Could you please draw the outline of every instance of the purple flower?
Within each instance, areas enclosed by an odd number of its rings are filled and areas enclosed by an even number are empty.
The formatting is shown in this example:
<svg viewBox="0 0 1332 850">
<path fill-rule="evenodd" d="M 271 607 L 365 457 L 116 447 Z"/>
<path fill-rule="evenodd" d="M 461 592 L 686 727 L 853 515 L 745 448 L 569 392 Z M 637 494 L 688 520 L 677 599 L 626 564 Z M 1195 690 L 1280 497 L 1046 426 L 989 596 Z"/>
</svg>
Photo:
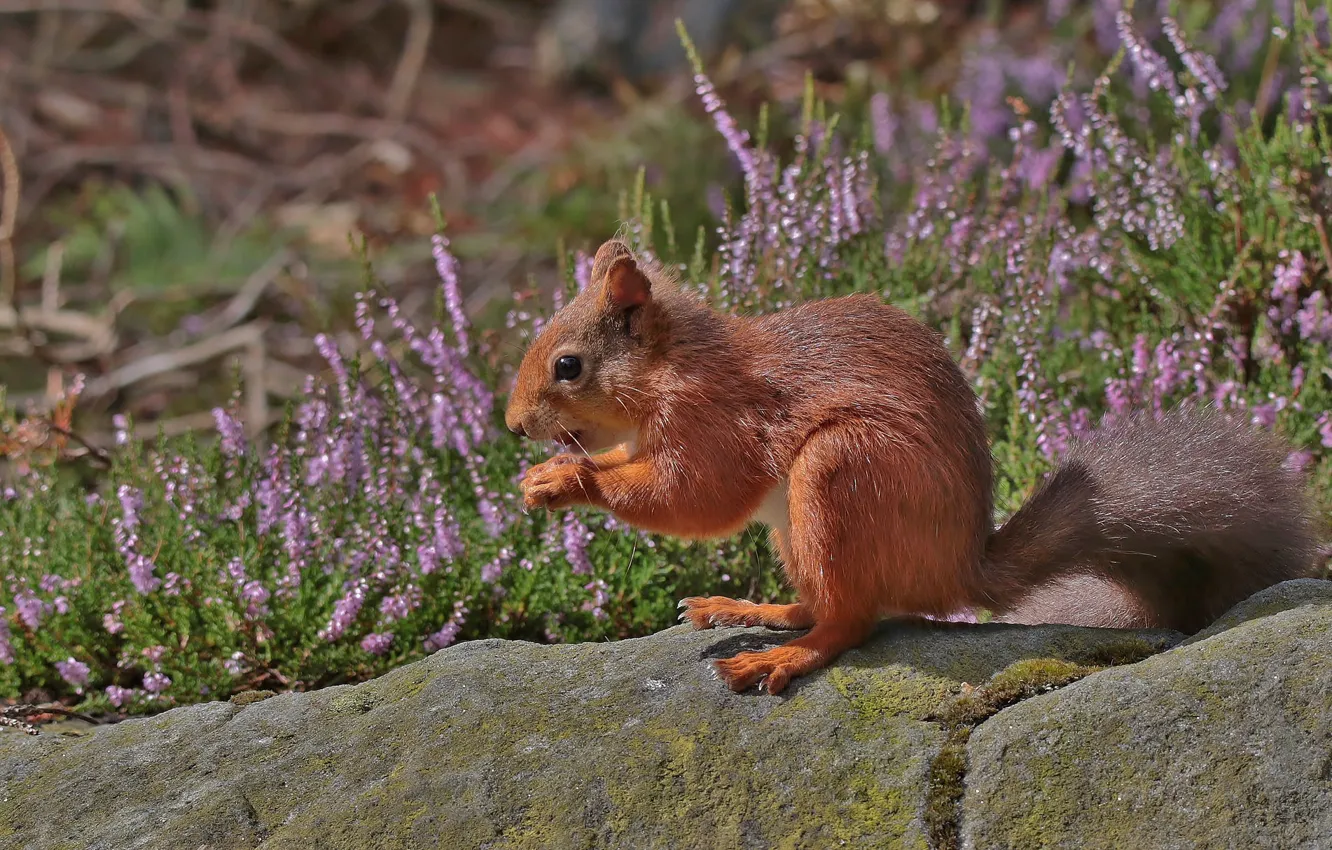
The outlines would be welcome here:
<svg viewBox="0 0 1332 850">
<path fill-rule="evenodd" d="M 1215 60 L 1210 55 L 1194 50 L 1187 44 L 1174 18 L 1166 17 L 1163 21 L 1163 29 L 1187 70 L 1197 79 L 1203 90 L 1204 97 L 1210 102 L 1215 101 L 1227 87 L 1226 81 Z"/>
<path fill-rule="evenodd" d="M 388 651 L 393 641 L 394 636 L 390 633 L 370 633 L 363 638 L 360 644 L 361 648 L 366 652 L 372 655 L 382 655 Z"/>
<path fill-rule="evenodd" d="M 220 438 L 220 446 L 225 457 L 234 458 L 242 456 L 245 451 L 245 441 L 243 425 L 224 408 L 218 407 L 212 411 Z"/>
<path fill-rule="evenodd" d="M 110 685 L 104 690 L 107 696 L 112 705 L 118 708 L 124 707 L 134 699 L 138 692 L 136 689 L 123 688 L 115 685 Z"/>
<path fill-rule="evenodd" d="M 448 239 L 441 234 L 437 234 L 432 238 L 433 252 L 446 308 L 450 316 L 459 353 L 467 353 L 470 349 L 468 334 L 469 325 L 463 308 L 463 301 L 457 272 L 459 264 L 449 250 Z"/>
<path fill-rule="evenodd" d="M 5 618 L 6 611 L 3 606 L 0 606 L 0 663 L 7 665 L 12 665 L 15 661 L 15 657 L 11 641 L 11 632 L 6 616 Z"/>
<path fill-rule="evenodd" d="M 1128 12 L 1120 10 L 1116 15 L 1115 21 L 1118 34 L 1126 49 L 1133 67 L 1151 90 L 1165 92 L 1174 103 L 1179 97 L 1179 90 L 1175 76 L 1168 63 L 1162 56 L 1151 48 L 1147 43 L 1134 29 L 1132 19 Z"/>
<path fill-rule="evenodd" d="M 492 584 L 498 581 L 502 575 L 504 570 L 512 560 L 512 553 L 507 548 L 501 550 L 499 554 L 489 563 L 482 567 L 480 577 L 482 581 L 488 584 Z"/>
<path fill-rule="evenodd" d="M 565 514 L 563 530 L 563 546 L 566 557 L 574 575 L 587 575 L 593 573 L 593 568 L 586 551 L 587 544 L 591 541 L 593 535 L 574 513 L 570 512 Z"/>
<path fill-rule="evenodd" d="M 251 580 L 244 584 L 239 594 L 241 601 L 246 604 L 246 616 L 250 619 L 255 619 L 267 616 L 269 612 L 266 604 L 272 594 L 259 580 Z"/>
<path fill-rule="evenodd" d="M 75 688 L 77 694 L 83 694 L 83 687 L 87 682 L 91 670 L 88 665 L 71 657 L 66 660 L 56 662 L 55 666 L 62 679 Z"/>
<path fill-rule="evenodd" d="M 877 92 L 870 98 L 869 107 L 874 146 L 879 155 L 885 155 L 892 149 L 897 129 L 897 122 L 893 113 L 889 96 L 883 92 Z"/>
<path fill-rule="evenodd" d="M 114 437 L 116 445 L 124 445 L 128 444 L 130 438 L 129 429 L 129 423 L 127 417 L 123 414 L 116 414 L 112 416 L 112 422 L 114 430 Z"/>
<path fill-rule="evenodd" d="M 122 610 L 126 604 L 126 600 L 119 600 L 113 603 L 111 611 L 104 615 L 103 620 L 103 624 L 106 631 L 110 634 L 114 635 L 119 633 L 124 628 L 123 624 L 119 618 Z"/>
<path fill-rule="evenodd" d="M 1272 403 L 1266 403 L 1268 404 L 1256 405 L 1251 408 L 1251 416 L 1253 424 L 1263 428 L 1271 429 L 1275 426 L 1278 408 L 1276 404 Z"/>
<path fill-rule="evenodd" d="M 147 595 L 160 587 L 162 581 L 153 575 L 155 566 L 151 560 L 137 551 L 138 537 L 136 530 L 140 522 L 138 514 L 142 507 L 142 492 L 128 485 L 121 485 L 117 491 L 122 510 L 122 516 L 113 519 L 114 535 L 120 551 L 126 562 L 131 582 L 139 593 Z"/>
<path fill-rule="evenodd" d="M 427 652 L 435 652 L 454 643 L 461 628 L 460 624 L 454 621 L 450 621 L 441 629 L 427 637 L 424 642 L 424 647 Z"/>
<path fill-rule="evenodd" d="M 35 631 L 39 628 L 43 619 L 51 611 L 51 606 L 41 600 L 29 590 L 25 590 L 14 596 L 14 602 L 19 617 L 30 630 Z"/>
<path fill-rule="evenodd" d="M 1289 454 L 1284 465 L 1289 469 L 1298 473 L 1302 473 L 1314 463 L 1314 455 L 1312 451 L 1302 449 L 1293 451 Z"/>
<path fill-rule="evenodd" d="M 1291 252 L 1282 250 L 1278 256 L 1281 261 L 1274 266 L 1273 284 L 1270 291 L 1272 305 L 1268 310 L 1268 317 L 1275 331 L 1289 334 L 1295 329 L 1300 308 L 1299 291 L 1303 283 L 1306 264 L 1303 254 L 1299 251 Z"/>
<path fill-rule="evenodd" d="M 238 677 L 249 669 L 245 661 L 245 656 L 243 652 L 239 651 L 235 651 L 223 664 L 225 670 L 234 677 Z"/>
<path fill-rule="evenodd" d="M 364 603 L 367 589 L 367 584 L 363 579 L 352 585 L 345 594 L 335 605 L 333 614 L 327 626 L 319 632 L 319 637 L 326 641 L 333 642 L 340 638 L 354 621 Z"/>
<path fill-rule="evenodd" d="M 1315 291 L 1305 299 L 1301 308 L 1296 314 L 1295 319 L 1299 329 L 1299 335 L 1305 341 L 1326 344 L 1332 343 L 1332 313 L 1329 309 L 1326 297 L 1322 291 Z"/>
<path fill-rule="evenodd" d="M 151 672 L 144 675 L 143 680 L 143 686 L 144 690 L 152 694 L 159 694 L 171 686 L 172 680 L 167 676 L 159 672 Z"/>
<path fill-rule="evenodd" d="M 608 586 L 603 580 L 597 579 L 584 586 L 584 590 L 592 592 L 593 598 L 583 603 L 582 610 L 591 612 L 595 619 L 603 620 L 608 617 L 603 608 L 609 600 Z"/>
<path fill-rule="evenodd" d="M 420 588 L 413 586 L 408 586 L 402 593 L 385 597 L 380 604 L 380 611 L 386 621 L 390 622 L 405 618 L 414 610 L 419 607 L 422 601 L 422 594 Z"/>
</svg>

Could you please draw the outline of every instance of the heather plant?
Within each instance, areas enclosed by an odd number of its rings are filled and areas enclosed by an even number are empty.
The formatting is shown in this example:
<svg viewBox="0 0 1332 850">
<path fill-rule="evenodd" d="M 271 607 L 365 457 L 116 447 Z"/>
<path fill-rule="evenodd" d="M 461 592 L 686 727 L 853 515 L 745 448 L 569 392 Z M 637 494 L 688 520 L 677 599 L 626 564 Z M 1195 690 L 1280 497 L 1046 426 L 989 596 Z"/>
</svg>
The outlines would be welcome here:
<svg viewBox="0 0 1332 850">
<path fill-rule="evenodd" d="M 731 583 L 738 592 L 772 592 L 773 572 L 740 544 L 692 548 L 620 530 L 611 518 L 573 514 L 527 516 L 516 510 L 514 482 L 541 451 L 500 434 L 497 402 L 462 307 L 455 261 L 442 234 L 434 243 L 441 288 L 440 321 L 424 332 L 405 320 L 394 300 L 366 289 L 355 312 L 365 356 L 347 356 L 327 337 L 316 338 L 331 377 L 310 383 L 271 444 L 249 441 L 233 409 L 216 409 L 217 441 L 146 445 L 128 438 L 130 423 L 122 421 L 106 493 L 77 494 L 59 480 L 50 466 L 37 468 L 5 491 L 0 523 L 6 594 L 0 638 L 0 691 L 16 695 L 34 688 L 83 696 L 88 705 L 135 711 L 228 694 L 240 689 L 310 687 L 373 675 L 405 659 L 475 636 L 506 636 L 540 640 L 584 640 L 644 633 L 667 619 L 679 592 Z"/>
<path fill-rule="evenodd" d="M 1326 214 L 1332 169 L 1325 97 L 1332 67 L 1325 22 L 1298 5 L 1254 48 L 1298 68 L 1297 84 L 1270 115 L 1252 106 L 1257 81 L 1235 76 L 1196 45 L 1189 26 L 1166 15 L 1143 21 L 1096 3 L 1096 35 L 1113 34 L 1114 59 L 1088 82 L 1068 73 L 1048 87 L 1048 106 L 1007 86 L 1002 116 L 939 108 L 926 123 L 905 121 L 883 97 L 870 100 L 858 127 L 807 96 L 795 138 L 778 148 L 761 122 L 751 134 L 728 110 L 701 67 L 694 78 L 701 103 L 738 165 L 742 184 L 718 209 L 719 226 L 688 249 L 672 228 L 670 210 L 639 187 L 623 203 L 629 238 L 700 288 L 722 309 L 751 312 L 846 292 L 877 292 L 939 328 L 974 383 L 990 425 L 1000 481 L 1000 512 L 1009 511 L 1074 437 L 1103 417 L 1208 402 L 1285 435 L 1324 510 L 1332 492 L 1332 318 Z M 278 431 L 265 441 L 247 439 L 233 409 L 216 410 L 218 440 L 142 444 L 123 436 L 101 489 L 85 494 L 50 466 L 37 465 L 4 489 L 0 510 L 0 695 L 41 691 L 140 712 L 256 687 L 303 688 L 366 677 L 461 639 L 493 636 L 555 641 L 602 639 L 647 633 L 673 621 L 675 600 L 691 593 L 780 594 L 779 575 L 759 533 L 696 545 L 640 534 L 592 511 L 522 514 L 514 482 L 549 450 L 512 439 L 498 421 L 507 374 L 501 348 L 463 316 L 456 260 L 442 231 L 433 244 L 441 288 L 436 321 L 417 328 L 369 275 L 354 318 L 360 341 L 353 351 L 318 338 L 328 376 L 310 382 Z M 516 303 L 503 332 L 520 343 L 569 292 Z M 567 290 L 587 285 L 590 258 L 577 253 L 568 264 Z"/>
</svg>

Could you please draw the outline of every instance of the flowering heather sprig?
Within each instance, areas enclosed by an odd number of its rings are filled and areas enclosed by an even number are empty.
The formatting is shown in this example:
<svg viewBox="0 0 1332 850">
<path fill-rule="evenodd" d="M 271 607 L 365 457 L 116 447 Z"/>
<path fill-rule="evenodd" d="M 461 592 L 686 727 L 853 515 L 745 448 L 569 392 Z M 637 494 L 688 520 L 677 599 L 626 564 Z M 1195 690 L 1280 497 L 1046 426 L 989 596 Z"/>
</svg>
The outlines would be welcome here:
<svg viewBox="0 0 1332 850">
<path fill-rule="evenodd" d="M 1180 30 L 1177 22 L 1172 17 L 1165 17 L 1162 23 L 1163 30 L 1186 68 L 1198 81 L 1204 96 L 1208 102 L 1215 102 L 1226 89 L 1227 85 L 1225 78 L 1213 57 L 1190 47 Z"/>
<path fill-rule="evenodd" d="M 1332 345 L 1332 310 L 1329 310 L 1327 299 L 1322 291 L 1315 291 L 1304 300 L 1301 310 L 1295 316 L 1301 338 L 1306 341 Z"/>
<path fill-rule="evenodd" d="M 114 685 L 110 685 L 104 690 L 111 704 L 117 708 L 121 708 L 125 707 L 133 702 L 140 692 L 136 689 L 125 688 Z"/>
<path fill-rule="evenodd" d="M 1305 258 L 1301 252 L 1282 251 L 1279 256 L 1280 262 L 1275 265 L 1271 294 L 1272 304 L 1268 310 L 1268 317 L 1274 329 L 1284 334 L 1289 334 L 1296 328 L 1301 305 L 1299 294 L 1305 273 Z"/>
<path fill-rule="evenodd" d="M 454 609 L 452 615 L 446 624 L 440 629 L 426 638 L 424 642 L 425 651 L 433 653 L 450 645 L 455 642 L 469 613 L 464 600 L 459 599 L 454 604 Z"/>
<path fill-rule="evenodd" d="M 587 555 L 587 546 L 594 536 L 572 511 L 565 514 L 563 526 L 563 546 L 565 555 L 574 574 L 579 575 L 587 575 L 593 573 L 593 567 Z"/>
<path fill-rule="evenodd" d="M 1320 442 L 1323 447 L 1332 449 L 1332 412 L 1324 412 L 1317 421 L 1318 431 L 1320 438 Z"/>
<path fill-rule="evenodd" d="M 384 597 L 380 604 L 380 611 L 385 621 L 390 622 L 406 618 L 412 611 L 420 607 L 422 600 L 422 595 L 419 587 L 409 585 L 400 593 Z"/>
<path fill-rule="evenodd" d="M 1127 51 L 1132 65 L 1151 90 L 1165 92 L 1174 103 L 1179 97 L 1180 91 L 1174 73 L 1165 59 L 1148 45 L 1146 41 L 1136 31 L 1131 15 L 1126 11 L 1120 10 L 1115 17 L 1117 33 Z"/>
<path fill-rule="evenodd" d="M 12 665 L 15 661 L 15 657 L 11 637 L 12 637 L 9 625 L 6 616 L 6 611 L 4 607 L 0 605 L 0 663 L 7 665 Z"/>
<path fill-rule="evenodd" d="M 596 579 L 584 586 L 584 590 L 592 593 L 592 599 L 585 601 L 582 606 L 582 610 L 589 612 L 598 620 L 605 620 L 608 616 L 603 608 L 609 601 L 608 585 L 601 579 Z"/>
<path fill-rule="evenodd" d="M 778 164 L 770 153 L 753 147 L 748 134 L 740 130 L 692 54 L 696 67 L 696 91 L 744 173 L 745 208 L 738 218 L 728 209 L 719 232 L 720 284 L 717 300 L 722 308 L 754 305 L 765 285 L 771 295 L 769 307 L 780 308 L 791 303 L 784 293 L 803 281 L 829 278 L 838 248 L 867 229 L 877 216 L 874 201 L 875 185 L 867 151 L 840 156 L 837 140 L 828 136 L 827 129 L 811 123 L 808 133 L 796 136 L 794 159 L 778 172 Z"/>
<path fill-rule="evenodd" d="M 364 602 L 369 583 L 363 579 L 353 583 L 342 598 L 335 604 L 334 611 L 327 626 L 319 632 L 319 637 L 330 642 L 334 641 L 341 637 L 357 617 Z"/>
<path fill-rule="evenodd" d="M 54 665 L 61 678 L 73 687 L 76 694 L 82 694 L 90 674 L 90 666 L 71 657 L 63 661 L 57 661 Z"/>
<path fill-rule="evenodd" d="M 874 146 L 877 153 L 881 156 L 888 154 L 893 147 L 898 128 L 898 122 L 892 110 L 891 101 L 888 94 L 884 92 L 877 92 L 870 98 L 869 109 Z"/>
<path fill-rule="evenodd" d="M 463 355 L 470 351 L 469 324 L 463 306 L 463 301 L 458 274 L 458 262 L 449 249 L 449 243 L 446 236 L 436 233 L 432 239 L 433 254 L 446 308 L 451 319 L 458 352 Z"/>
<path fill-rule="evenodd" d="M 42 621 L 51 611 L 52 607 L 49 603 L 45 603 L 30 590 L 26 589 L 13 596 L 13 599 L 17 614 L 27 628 L 35 632 L 40 628 Z"/>
<path fill-rule="evenodd" d="M 128 485 L 121 485 L 117 492 L 122 511 L 121 517 L 113 518 L 114 533 L 120 552 L 126 563 L 129 577 L 136 590 L 141 594 L 147 595 L 157 590 L 162 583 L 154 574 L 155 566 L 151 560 L 137 551 L 139 539 L 136 529 L 139 523 L 139 513 L 143 503 L 141 491 Z"/>
<path fill-rule="evenodd" d="M 243 426 L 230 412 L 223 408 L 219 407 L 212 411 L 220 439 L 220 446 L 225 457 L 234 458 L 243 456 L 246 447 Z"/>
<path fill-rule="evenodd" d="M 485 584 L 494 584 L 499 581 L 507 567 L 512 561 L 513 553 L 508 549 L 504 547 L 492 561 L 482 567 L 480 577 Z"/>
<path fill-rule="evenodd" d="M 363 650 L 368 653 L 376 656 L 385 654 L 391 647 L 394 637 L 392 633 L 370 633 L 363 638 L 360 645 Z"/>
<path fill-rule="evenodd" d="M 695 90 L 705 110 L 713 120 L 717 130 L 738 162 L 747 181 L 759 179 L 758 160 L 755 151 L 751 148 L 749 133 L 741 129 L 727 110 L 723 101 L 717 93 L 711 80 L 699 69 L 694 76 Z"/>
<path fill-rule="evenodd" d="M 154 671 L 147 673 L 143 676 L 143 681 L 142 685 L 144 690 L 153 695 L 158 695 L 171 686 L 172 680 L 163 673 Z"/>
</svg>

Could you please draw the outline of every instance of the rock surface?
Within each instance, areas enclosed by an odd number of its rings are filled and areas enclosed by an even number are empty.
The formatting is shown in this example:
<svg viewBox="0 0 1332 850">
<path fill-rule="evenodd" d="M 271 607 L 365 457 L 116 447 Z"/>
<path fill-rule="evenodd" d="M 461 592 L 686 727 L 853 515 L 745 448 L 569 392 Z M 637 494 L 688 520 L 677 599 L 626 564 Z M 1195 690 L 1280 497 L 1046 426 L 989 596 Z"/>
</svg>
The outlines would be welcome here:
<svg viewBox="0 0 1332 850">
<path fill-rule="evenodd" d="M 1242 848 L 1332 848 L 1332 582 L 1301 579 L 1260 592 L 1184 645 L 1134 665 L 1099 672 L 1069 687 L 1008 707 L 979 726 L 970 737 L 962 828 L 966 848 Z"/>
<path fill-rule="evenodd" d="M 490 640 L 458 645 L 366 684 L 194 707 L 107 727 L 81 738 L 0 732 L 0 846 L 19 848 L 592 848 L 725 848 L 928 847 L 931 816 L 950 789 L 928 779 L 949 734 L 938 714 L 966 684 L 982 685 L 1000 672 L 1050 667 L 1039 658 L 1095 666 L 1169 649 L 1142 662 L 1099 672 L 1060 690 L 1025 700 L 980 723 L 971 734 L 959 836 L 967 847 L 1332 846 L 1329 716 L 1332 711 L 1332 582 L 1296 582 L 1270 590 L 1228 615 L 1231 628 L 1183 646 L 1181 634 L 1045 627 L 893 624 L 830 670 L 797 682 L 782 696 L 728 693 L 708 675 L 705 659 L 772 644 L 786 637 L 758 630 L 692 632 L 681 627 L 636 641 L 552 647 Z"/>
</svg>

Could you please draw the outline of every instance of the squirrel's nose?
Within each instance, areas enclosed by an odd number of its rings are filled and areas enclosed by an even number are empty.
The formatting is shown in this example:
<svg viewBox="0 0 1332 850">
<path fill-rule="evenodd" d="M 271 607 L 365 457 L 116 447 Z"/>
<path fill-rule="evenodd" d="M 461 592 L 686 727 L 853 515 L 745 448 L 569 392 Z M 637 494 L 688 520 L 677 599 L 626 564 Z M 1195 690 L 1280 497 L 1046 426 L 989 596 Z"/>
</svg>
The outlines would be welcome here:
<svg viewBox="0 0 1332 850">
<path fill-rule="evenodd" d="M 522 438 L 526 438 L 528 436 L 520 423 L 516 423 L 508 426 L 513 433 Z"/>
</svg>

